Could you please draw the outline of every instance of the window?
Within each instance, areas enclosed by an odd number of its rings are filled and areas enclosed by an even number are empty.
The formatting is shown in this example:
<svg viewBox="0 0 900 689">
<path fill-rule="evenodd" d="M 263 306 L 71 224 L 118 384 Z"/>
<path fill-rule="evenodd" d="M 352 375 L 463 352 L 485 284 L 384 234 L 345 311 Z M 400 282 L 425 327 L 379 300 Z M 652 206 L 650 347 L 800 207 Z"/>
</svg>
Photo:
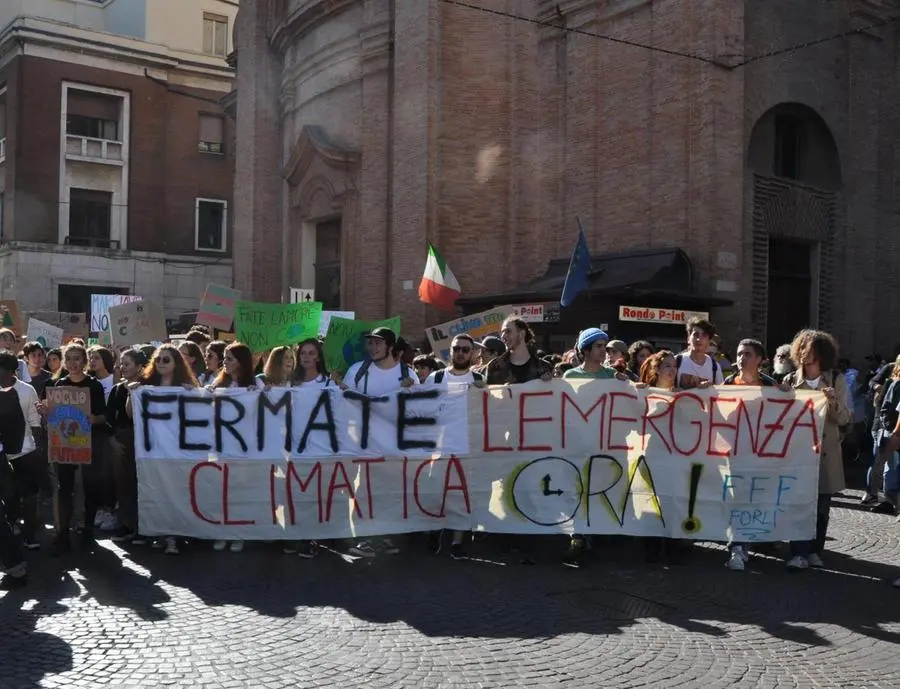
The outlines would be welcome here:
<svg viewBox="0 0 900 689">
<path fill-rule="evenodd" d="M 199 123 L 199 136 L 198 151 L 205 153 L 212 153 L 219 154 L 223 153 L 224 129 L 224 118 L 218 115 L 200 114 Z"/>
<path fill-rule="evenodd" d="M 225 57 L 227 53 L 227 44 L 228 22 L 227 17 L 207 13 L 203 13 L 203 53 Z"/>
<path fill-rule="evenodd" d="M 67 114 L 66 123 L 66 134 L 106 140 L 119 141 L 119 123 L 122 99 L 109 95 L 78 90 L 71 87 L 68 91 L 66 110 Z"/>
<path fill-rule="evenodd" d="M 800 163 L 802 152 L 802 144 L 803 124 L 801 120 L 792 116 L 779 115 L 775 119 L 775 140 L 774 175 L 789 179 L 799 179 L 800 173 Z"/>
<path fill-rule="evenodd" d="M 68 244 L 78 246 L 110 247 L 112 196 L 111 192 L 105 192 L 72 188 L 70 191 Z"/>
<path fill-rule="evenodd" d="M 219 200 L 198 198 L 196 202 L 195 217 L 195 249 L 201 251 L 209 251 L 222 252 L 226 251 L 227 213 L 227 201 Z"/>
<path fill-rule="evenodd" d="M 315 285 L 315 292 L 317 301 L 322 301 L 324 309 L 341 310 L 341 218 L 326 221 L 316 224 Z"/>
</svg>

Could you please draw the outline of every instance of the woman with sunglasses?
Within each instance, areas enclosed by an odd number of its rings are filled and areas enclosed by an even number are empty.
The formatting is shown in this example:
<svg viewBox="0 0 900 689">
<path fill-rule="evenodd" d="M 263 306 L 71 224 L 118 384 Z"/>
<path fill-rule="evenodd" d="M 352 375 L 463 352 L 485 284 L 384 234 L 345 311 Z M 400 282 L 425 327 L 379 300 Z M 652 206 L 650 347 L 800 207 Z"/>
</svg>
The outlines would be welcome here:
<svg viewBox="0 0 900 689">
<path fill-rule="evenodd" d="M 225 347 L 222 360 L 223 364 L 210 388 L 212 390 L 225 389 L 248 388 L 254 390 L 263 388 L 265 383 L 255 377 L 252 351 L 248 346 L 239 342 L 234 342 Z M 243 551 L 245 541 L 239 540 L 228 542 L 224 540 L 216 540 L 213 545 L 214 550 L 221 551 L 228 547 L 231 552 L 237 553 Z M 212 348 L 212 343 L 208 350 Z"/>
<path fill-rule="evenodd" d="M 182 387 L 186 389 L 194 389 L 199 387 L 199 383 L 177 348 L 171 344 L 163 344 L 156 351 L 144 370 L 139 380 L 129 384 L 129 390 L 133 390 L 142 385 L 165 387 Z M 179 555 L 177 536 L 169 535 L 162 540 L 154 540 L 153 547 L 163 547 L 166 555 Z M 126 403 L 126 412 L 129 417 L 133 416 L 132 399 L 130 395 Z"/>
</svg>

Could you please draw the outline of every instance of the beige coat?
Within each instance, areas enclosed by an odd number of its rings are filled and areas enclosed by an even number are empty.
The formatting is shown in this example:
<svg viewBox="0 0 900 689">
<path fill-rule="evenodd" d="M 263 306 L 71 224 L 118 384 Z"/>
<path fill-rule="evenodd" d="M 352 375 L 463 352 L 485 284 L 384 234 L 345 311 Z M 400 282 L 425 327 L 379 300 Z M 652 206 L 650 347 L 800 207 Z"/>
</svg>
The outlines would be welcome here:
<svg viewBox="0 0 900 689">
<path fill-rule="evenodd" d="M 832 386 L 835 390 L 835 399 L 828 403 L 820 461 L 819 484 L 818 492 L 823 495 L 837 493 L 845 488 L 840 427 L 852 423 L 852 412 L 847 405 L 847 389 L 845 376 L 838 374 L 835 379 L 832 371 L 823 372 L 819 389 Z M 810 390 L 804 379 L 801 371 L 795 371 L 789 381 L 794 389 Z"/>
</svg>

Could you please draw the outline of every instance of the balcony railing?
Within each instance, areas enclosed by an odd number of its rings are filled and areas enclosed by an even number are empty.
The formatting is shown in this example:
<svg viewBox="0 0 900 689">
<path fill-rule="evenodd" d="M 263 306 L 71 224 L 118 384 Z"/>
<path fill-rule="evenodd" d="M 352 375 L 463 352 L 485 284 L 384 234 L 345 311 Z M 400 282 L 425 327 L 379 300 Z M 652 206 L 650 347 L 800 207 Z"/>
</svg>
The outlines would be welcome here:
<svg viewBox="0 0 900 689">
<path fill-rule="evenodd" d="M 6 153 L 6 137 L 2 137 L 0 140 L 0 164 L 5 163 Z"/>
<path fill-rule="evenodd" d="M 118 249 L 120 245 L 118 240 L 113 240 L 106 238 L 87 237 L 67 235 L 65 239 L 65 244 L 73 246 Z"/>
<path fill-rule="evenodd" d="M 114 165 L 123 165 L 123 143 L 116 141 L 66 134 L 66 157 L 70 159 L 91 161 Z"/>
</svg>

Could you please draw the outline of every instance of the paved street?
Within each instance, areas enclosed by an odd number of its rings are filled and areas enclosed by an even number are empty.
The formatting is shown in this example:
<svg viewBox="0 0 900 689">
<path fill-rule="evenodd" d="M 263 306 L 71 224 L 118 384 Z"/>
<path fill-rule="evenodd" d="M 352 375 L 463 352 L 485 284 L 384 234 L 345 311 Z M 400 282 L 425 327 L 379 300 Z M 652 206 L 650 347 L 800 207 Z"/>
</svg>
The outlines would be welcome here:
<svg viewBox="0 0 900 689">
<path fill-rule="evenodd" d="M 687 566 L 645 565 L 640 547 L 631 543 L 600 546 L 590 567 L 575 572 L 558 566 L 552 541 L 535 567 L 522 566 L 485 540 L 470 548 L 475 561 L 456 562 L 415 551 L 398 557 L 350 562 L 329 551 L 312 561 L 282 555 L 271 546 L 256 544 L 241 554 L 213 553 L 206 543 L 186 547 L 177 559 L 142 546 L 122 551 L 106 540 L 96 555 L 52 560 L 44 553 L 33 554 L 30 589 L 0 598 L 0 688 L 174 686 L 214 688 L 337 687 L 640 687 L 899 687 L 900 679 L 900 594 L 883 580 L 900 574 L 900 525 L 891 517 L 856 510 L 849 491 L 834 514 L 827 570 L 788 574 L 779 560 L 757 556 L 744 574 L 726 570 L 723 551 L 712 546 L 696 549 Z"/>
</svg>

